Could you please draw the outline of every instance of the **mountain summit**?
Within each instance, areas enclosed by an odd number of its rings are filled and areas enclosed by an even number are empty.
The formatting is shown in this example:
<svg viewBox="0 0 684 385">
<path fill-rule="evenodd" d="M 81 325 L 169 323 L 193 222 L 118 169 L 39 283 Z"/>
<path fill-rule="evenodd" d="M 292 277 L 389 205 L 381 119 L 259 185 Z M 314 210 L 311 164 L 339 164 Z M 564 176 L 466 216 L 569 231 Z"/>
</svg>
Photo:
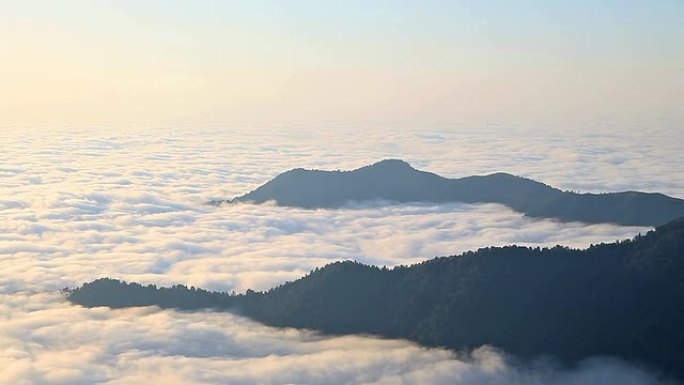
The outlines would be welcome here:
<svg viewBox="0 0 684 385">
<path fill-rule="evenodd" d="M 365 169 L 388 170 L 417 170 L 412 167 L 409 163 L 403 160 L 399 159 L 385 159 L 368 166 L 362 168 Z"/>
<path fill-rule="evenodd" d="M 256 204 L 272 201 L 279 205 L 310 209 L 321 208 L 339 208 L 351 202 L 361 202 L 375 200 L 384 200 L 401 203 L 416 202 L 441 203 L 453 202 L 476 203 L 499 203 L 532 217 L 552 218 L 564 221 L 579 221 L 587 223 L 612 223 L 637 226 L 657 226 L 684 215 L 684 200 L 657 193 L 646 193 L 633 191 L 601 194 L 567 192 L 533 180 L 504 173 L 498 173 L 454 179 L 445 178 L 433 173 L 415 169 L 407 162 L 397 159 L 386 159 L 368 166 L 349 171 L 326 171 L 297 168 L 283 173 L 249 193 L 227 201 L 212 201 L 213 204 L 247 202 Z"/>
</svg>

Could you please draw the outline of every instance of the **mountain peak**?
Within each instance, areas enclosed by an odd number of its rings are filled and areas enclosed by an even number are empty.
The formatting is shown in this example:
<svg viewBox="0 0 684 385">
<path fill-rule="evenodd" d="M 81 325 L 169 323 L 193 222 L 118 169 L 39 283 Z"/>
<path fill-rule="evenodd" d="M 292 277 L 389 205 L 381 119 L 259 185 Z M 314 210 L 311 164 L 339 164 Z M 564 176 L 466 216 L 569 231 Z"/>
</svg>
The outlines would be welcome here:
<svg viewBox="0 0 684 385">
<path fill-rule="evenodd" d="M 408 170 L 415 170 L 409 163 L 403 160 L 399 159 L 385 159 L 372 164 L 366 168 L 381 169 L 394 169 L 401 170 L 399 169 Z"/>
</svg>

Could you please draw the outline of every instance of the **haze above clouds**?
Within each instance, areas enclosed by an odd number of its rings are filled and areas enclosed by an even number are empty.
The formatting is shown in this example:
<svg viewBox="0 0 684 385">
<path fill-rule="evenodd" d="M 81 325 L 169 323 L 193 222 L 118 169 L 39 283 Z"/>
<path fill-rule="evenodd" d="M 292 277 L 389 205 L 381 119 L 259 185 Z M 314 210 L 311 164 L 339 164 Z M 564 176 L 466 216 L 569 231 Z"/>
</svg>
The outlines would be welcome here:
<svg viewBox="0 0 684 385">
<path fill-rule="evenodd" d="M 55 290 L 103 276 L 167 285 L 179 283 L 223 290 L 264 289 L 301 276 L 313 268 L 341 258 L 392 266 L 491 245 L 520 244 L 547 246 L 562 244 L 578 247 L 632 236 L 649 229 L 528 219 L 500 205 L 391 205 L 386 202 L 352 203 L 347 209 L 310 211 L 264 205 L 205 206 L 206 199 L 235 197 L 292 167 L 351 169 L 385 158 L 405 158 L 417 167 L 452 177 L 503 171 L 526 176 L 564 188 L 591 191 L 638 189 L 684 196 L 684 183 L 675 131 L 649 130 L 628 136 L 615 131 L 584 135 L 527 131 L 487 130 L 396 131 L 392 134 L 358 127 L 326 132 L 324 141 L 319 127 L 302 127 L 268 131 L 253 129 L 152 129 L 114 132 L 98 130 L 46 131 L 37 134 L 11 130 L 1 133 L 0 178 L 0 292 L 3 298 L 0 365 L 11 369 L 5 381 L 39 383 L 139 382 L 156 376 L 161 368 L 182 383 L 251 383 L 258 375 L 266 383 L 296 382 L 335 383 L 398 383 L 402 381 L 429 383 L 562 383 L 654 383 L 651 375 L 625 363 L 595 359 L 572 371 L 555 370 L 547 364 L 532 368 L 517 365 L 503 354 L 486 348 L 460 356 L 399 341 L 381 341 L 365 337 L 322 338 L 305 331 L 282 331 L 260 326 L 230 314 L 193 314 L 143 309 L 120 311 L 80 309 L 66 304 Z"/>
<path fill-rule="evenodd" d="M 684 33 L 681 28 L 684 6 L 679 0 L 641 1 L 635 0 L 517 1 L 493 0 L 478 2 L 464 0 L 386 1 L 266 1 L 254 2 L 199 0 L 191 3 L 165 0 L 71 1 L 4 1 L 0 22 L 0 120 L 19 126 L 58 122 L 74 123 L 189 120 L 347 122 L 370 121 L 470 123 L 478 126 L 498 121 L 527 127 L 539 121 L 555 121 L 571 129 L 579 123 L 606 121 L 625 123 L 667 121 L 671 126 L 681 127 L 684 117 L 679 100 L 684 99 Z"/>
</svg>

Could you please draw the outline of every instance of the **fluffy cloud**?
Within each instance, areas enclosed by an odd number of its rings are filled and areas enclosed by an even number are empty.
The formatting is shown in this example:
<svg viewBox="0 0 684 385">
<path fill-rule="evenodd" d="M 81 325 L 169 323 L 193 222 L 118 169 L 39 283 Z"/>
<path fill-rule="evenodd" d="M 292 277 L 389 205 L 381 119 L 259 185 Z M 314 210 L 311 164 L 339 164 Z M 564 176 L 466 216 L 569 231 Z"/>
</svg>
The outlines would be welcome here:
<svg viewBox="0 0 684 385">
<path fill-rule="evenodd" d="M 129 384 L 152 383 L 177 384 L 407 384 L 490 384 L 495 385 L 564 384 L 659 384 L 657 378 L 640 369 L 612 359 L 591 359 L 570 370 L 559 369 L 549 362 L 540 361 L 527 365 L 515 365 L 505 354 L 489 347 L 483 347 L 468 354 L 459 354 L 439 349 L 426 349 L 405 341 L 385 340 L 362 336 L 326 337 L 304 330 L 270 328 L 228 313 L 162 311 L 155 308 L 112 310 L 104 308 L 87 309 L 67 305 L 57 293 L 0 295 L 0 367 L 4 368 L 0 384 L 36 383 L 45 384 Z"/>
<path fill-rule="evenodd" d="M 22 280 L 27 287 L 57 289 L 106 275 L 148 283 L 172 284 L 177 282 L 223 290 L 265 289 L 289 279 L 294 279 L 314 268 L 338 259 L 357 259 L 367 263 L 382 265 L 410 264 L 433 256 L 454 254 L 488 245 L 521 244 L 551 246 L 559 243 L 582 248 L 596 242 L 628 237 L 647 229 L 602 225 L 590 225 L 529 219 L 498 205 L 468 205 L 462 204 L 389 206 L 379 203 L 340 210 L 305 210 L 271 206 L 233 205 L 216 208 L 202 205 L 191 206 L 151 196 L 112 192 L 105 195 L 71 194 L 43 202 L 48 208 L 18 209 L 0 227 L 4 235 L 0 240 L 0 258 L 4 263 L 2 279 Z"/>
<path fill-rule="evenodd" d="M 106 136 L 103 131 L 59 132 L 32 135 L 15 132 L 0 132 L 0 291 L 1 295 L 0 366 L 7 383 L 137 383 L 166 377 L 164 383 L 253 383 L 259 374 L 265 383 L 457 383 L 590 383 L 603 375 L 614 383 L 649 383 L 649 375 L 617 361 L 591 361 L 574 371 L 523 369 L 509 364 L 504 354 L 486 349 L 464 356 L 420 348 L 401 341 L 384 341 L 362 337 L 324 338 L 307 332 L 266 328 L 229 314 L 193 314 L 143 309 L 120 311 L 79 309 L 65 304 L 54 291 L 102 276 L 166 285 L 179 283 L 223 290 L 263 289 L 301 276 L 313 268 L 341 258 L 382 265 L 408 264 L 439 255 L 449 255 L 488 245 L 519 244 L 546 246 L 561 244 L 579 247 L 631 236 L 649 229 L 528 219 L 499 205 L 388 205 L 382 202 L 355 204 L 340 210 L 304 210 L 263 205 L 205 206 L 203 201 L 240 195 L 290 167 L 354 168 L 388 157 L 407 159 L 417 167 L 454 177 L 505 170 L 565 188 L 594 191 L 640 189 L 684 196 L 684 171 L 678 168 L 679 146 L 663 132 L 651 131 L 628 135 L 612 132 L 590 135 L 455 131 L 431 133 L 344 130 L 322 136 L 311 130 L 259 131 L 211 130 L 157 130 Z"/>
</svg>

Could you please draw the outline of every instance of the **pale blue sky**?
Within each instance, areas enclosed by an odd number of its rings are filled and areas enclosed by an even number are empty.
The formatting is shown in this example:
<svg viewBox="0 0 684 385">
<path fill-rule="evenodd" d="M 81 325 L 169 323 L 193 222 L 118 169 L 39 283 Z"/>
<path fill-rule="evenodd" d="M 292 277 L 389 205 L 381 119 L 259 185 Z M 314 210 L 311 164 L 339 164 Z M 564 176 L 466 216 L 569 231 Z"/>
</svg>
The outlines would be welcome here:
<svg viewBox="0 0 684 385">
<path fill-rule="evenodd" d="M 375 1 L 43 1 L 3 1 L 0 17 L 0 68 L 5 86 L 0 93 L 0 111 L 7 121 L 30 121 L 38 115 L 46 120 L 75 121 L 208 119 L 219 120 L 377 121 L 442 122 L 485 124 L 491 121 L 591 121 L 596 119 L 683 122 L 678 100 L 684 99 L 684 2 L 678 0 L 608 1 Z"/>
</svg>

